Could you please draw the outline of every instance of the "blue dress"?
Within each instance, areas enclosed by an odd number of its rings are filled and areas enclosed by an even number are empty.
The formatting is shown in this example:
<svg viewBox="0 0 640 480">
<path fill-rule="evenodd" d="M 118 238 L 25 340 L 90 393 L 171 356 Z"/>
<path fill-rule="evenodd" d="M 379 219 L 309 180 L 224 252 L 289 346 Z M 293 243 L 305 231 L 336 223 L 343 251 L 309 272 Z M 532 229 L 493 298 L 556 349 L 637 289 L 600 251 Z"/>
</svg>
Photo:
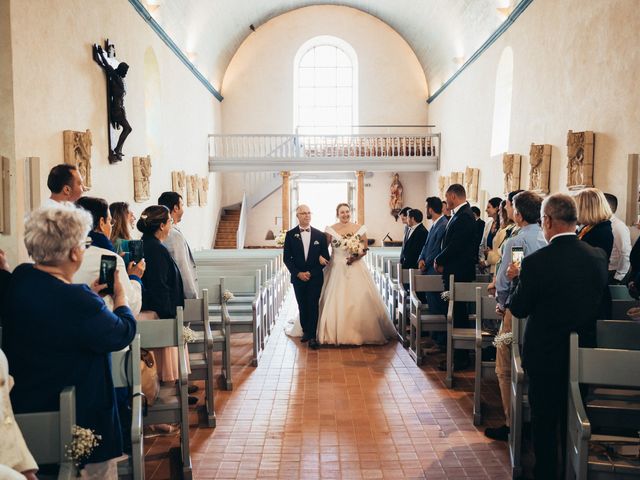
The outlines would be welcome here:
<svg viewBox="0 0 640 480">
<path fill-rule="evenodd" d="M 120 456 L 122 452 L 122 441 L 111 371 L 111 352 L 121 350 L 131 342 L 136 332 L 136 321 L 130 309 L 125 306 L 109 311 L 102 299 L 85 285 L 68 284 L 45 272 L 38 270 L 31 264 L 22 264 L 14 270 L 2 308 L 3 328 L 3 346 L 15 384 L 11 396 L 14 413 L 23 413 L 56 410 L 59 405 L 59 393 L 65 386 L 76 386 L 76 425 L 93 430 L 103 438 L 86 463 L 96 463 Z"/>
</svg>

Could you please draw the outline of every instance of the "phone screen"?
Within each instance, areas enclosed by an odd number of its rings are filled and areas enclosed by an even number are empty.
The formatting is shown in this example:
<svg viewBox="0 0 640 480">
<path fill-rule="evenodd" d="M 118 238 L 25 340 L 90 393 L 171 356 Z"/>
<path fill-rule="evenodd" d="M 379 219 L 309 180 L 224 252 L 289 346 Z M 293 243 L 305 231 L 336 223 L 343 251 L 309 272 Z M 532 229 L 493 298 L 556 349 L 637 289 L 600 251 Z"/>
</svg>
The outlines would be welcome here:
<svg viewBox="0 0 640 480">
<path fill-rule="evenodd" d="M 513 246 L 511 252 L 511 262 L 520 267 L 523 257 L 524 259 L 524 254 L 523 247 L 517 246 Z"/>
<path fill-rule="evenodd" d="M 143 242 L 140 240 L 131 240 L 128 242 L 129 256 L 129 261 L 135 262 L 136 264 L 142 260 L 144 256 Z"/>
<path fill-rule="evenodd" d="M 116 257 L 112 255 L 102 255 L 100 264 L 99 283 L 102 284 L 107 284 L 107 288 L 102 290 L 101 293 L 109 294 L 113 294 L 114 290 L 114 278 L 116 267 Z"/>
</svg>

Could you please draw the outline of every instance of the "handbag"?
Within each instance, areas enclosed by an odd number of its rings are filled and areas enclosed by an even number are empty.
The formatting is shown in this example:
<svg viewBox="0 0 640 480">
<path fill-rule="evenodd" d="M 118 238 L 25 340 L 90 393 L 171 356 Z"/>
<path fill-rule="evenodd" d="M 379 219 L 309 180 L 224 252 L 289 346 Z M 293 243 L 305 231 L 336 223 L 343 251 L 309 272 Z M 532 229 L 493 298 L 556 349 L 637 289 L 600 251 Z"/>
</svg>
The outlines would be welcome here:
<svg viewBox="0 0 640 480">
<path fill-rule="evenodd" d="M 146 404 L 149 406 L 153 406 L 160 392 L 160 381 L 158 376 L 156 360 L 153 352 L 149 350 L 141 348 L 140 362 L 141 372 L 141 389 L 146 399 Z"/>
</svg>

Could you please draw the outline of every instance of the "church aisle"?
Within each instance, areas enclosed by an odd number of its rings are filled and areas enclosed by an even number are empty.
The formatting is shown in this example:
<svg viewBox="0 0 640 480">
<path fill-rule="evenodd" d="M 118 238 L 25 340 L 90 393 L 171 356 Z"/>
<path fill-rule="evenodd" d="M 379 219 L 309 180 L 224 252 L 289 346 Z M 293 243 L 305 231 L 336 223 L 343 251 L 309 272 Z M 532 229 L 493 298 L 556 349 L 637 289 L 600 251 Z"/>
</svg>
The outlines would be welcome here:
<svg viewBox="0 0 640 480">
<path fill-rule="evenodd" d="M 248 337 L 238 335 L 233 344 L 234 366 L 234 390 L 230 392 L 218 390 L 216 394 L 217 428 L 195 428 L 196 414 L 191 410 L 191 445 L 195 479 L 234 478 L 301 478 L 357 478 L 498 479 L 511 478 L 507 445 L 490 441 L 472 423 L 473 371 L 462 372 L 457 390 L 447 390 L 443 384 L 444 373 L 437 370 L 438 356 L 421 368 L 416 367 L 402 346 L 395 342 L 379 347 L 325 348 L 315 351 L 283 334 L 280 320 L 258 368 L 247 367 L 251 349 Z M 177 437 L 148 439 L 147 479 L 171 479 L 168 459 L 162 454 L 177 443 Z M 491 420 L 499 408 L 499 397 L 494 392 L 488 400 L 488 424 L 500 424 Z M 287 318 L 296 307 L 290 295 L 282 315 Z"/>
</svg>

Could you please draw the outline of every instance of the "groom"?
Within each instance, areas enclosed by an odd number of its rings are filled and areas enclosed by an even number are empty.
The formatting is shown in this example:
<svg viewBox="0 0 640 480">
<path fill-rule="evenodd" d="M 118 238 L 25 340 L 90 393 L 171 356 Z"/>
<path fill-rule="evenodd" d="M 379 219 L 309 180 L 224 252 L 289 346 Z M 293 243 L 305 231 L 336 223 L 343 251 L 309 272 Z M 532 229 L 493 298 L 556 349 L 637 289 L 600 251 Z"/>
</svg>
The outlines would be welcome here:
<svg viewBox="0 0 640 480">
<path fill-rule="evenodd" d="M 299 225 L 286 233 L 284 245 L 284 262 L 291 274 L 291 278 L 299 310 L 300 321 L 303 331 L 302 342 L 309 342 L 309 347 L 315 349 L 319 347 L 316 337 L 319 309 L 319 301 L 323 283 L 323 267 L 328 264 L 329 253 L 325 235 L 320 231 L 310 226 L 311 220 L 311 213 L 309 207 L 305 205 L 299 205 L 296 210 L 296 215 Z"/>
</svg>

